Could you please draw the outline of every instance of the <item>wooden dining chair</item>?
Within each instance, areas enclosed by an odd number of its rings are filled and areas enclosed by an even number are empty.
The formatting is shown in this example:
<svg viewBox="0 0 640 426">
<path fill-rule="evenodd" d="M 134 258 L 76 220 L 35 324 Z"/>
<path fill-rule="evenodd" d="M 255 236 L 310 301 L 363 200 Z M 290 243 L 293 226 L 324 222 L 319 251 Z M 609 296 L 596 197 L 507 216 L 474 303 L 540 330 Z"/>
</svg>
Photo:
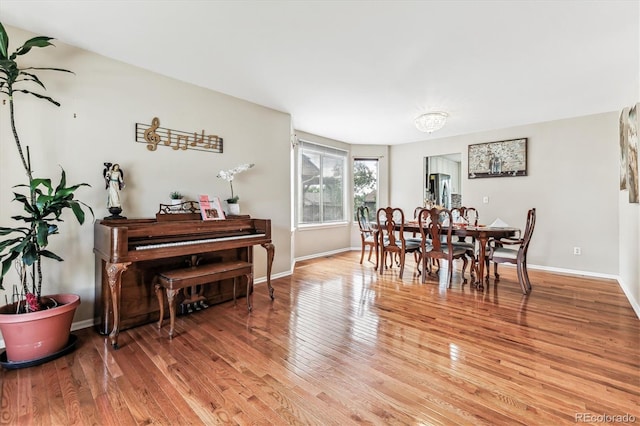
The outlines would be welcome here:
<svg viewBox="0 0 640 426">
<path fill-rule="evenodd" d="M 406 239 L 409 241 L 414 241 L 420 243 L 421 239 L 417 232 L 413 232 L 411 237 Z M 417 221 L 419 212 L 425 207 L 423 207 L 419 206 L 414 209 L 413 216 L 413 220 Z"/>
<path fill-rule="evenodd" d="M 487 273 L 486 274 L 487 282 L 489 278 L 489 268 L 490 262 L 494 262 L 494 272 L 495 282 L 499 282 L 499 276 L 497 267 L 498 263 L 508 263 L 517 265 L 517 274 L 519 283 L 524 294 L 529 294 L 532 289 L 527 270 L 527 252 L 535 226 L 536 218 L 536 209 L 533 208 L 528 211 L 525 230 L 521 238 L 504 238 L 489 241 L 489 253 L 487 257 L 486 264 Z"/>
<path fill-rule="evenodd" d="M 420 237 L 419 232 L 413 232 L 412 231 L 411 236 L 406 238 L 406 242 L 416 243 L 420 244 L 422 240 L 421 235 Z M 413 220 L 417 222 L 419 212 L 420 212 L 424 207 L 419 206 L 414 209 L 413 216 Z M 420 262 L 420 254 L 419 250 L 414 252 L 414 257 L 417 264 L 421 263 Z"/>
<path fill-rule="evenodd" d="M 390 263 L 393 267 L 394 257 L 396 254 L 398 258 L 397 262 L 400 267 L 399 277 L 402 278 L 405 264 L 405 254 L 419 252 L 420 248 L 420 243 L 405 240 L 404 231 L 405 218 L 403 210 L 399 208 L 387 207 L 378 209 L 376 216 L 378 235 L 377 234 L 380 257 L 379 267 L 382 274 L 387 266 L 386 261 L 387 255 L 391 255 Z"/>
<path fill-rule="evenodd" d="M 422 235 L 425 242 L 422 248 L 422 283 L 426 282 L 426 277 L 427 273 L 431 273 L 431 267 L 435 260 L 438 264 L 438 274 L 441 269 L 440 259 L 448 261 L 448 272 L 447 281 L 449 288 L 452 284 L 453 266 L 453 261 L 459 259 L 463 259 L 463 266 L 462 273 L 463 283 L 467 282 L 465 275 L 466 269 L 468 262 L 466 256 L 466 248 L 454 247 L 452 239 L 452 230 L 453 218 L 450 210 L 446 209 L 441 209 L 434 208 L 421 210 L 418 218 Z M 430 244 L 426 243 L 428 237 Z"/>
<path fill-rule="evenodd" d="M 357 208 L 357 216 L 361 239 L 362 246 L 361 253 L 360 264 L 362 264 L 365 252 L 365 248 L 369 246 L 368 261 L 371 261 L 372 252 L 375 251 L 376 257 L 376 269 L 378 256 L 376 240 L 376 231 L 371 226 L 369 218 L 369 210 L 367 206 L 361 206 Z"/>
<path fill-rule="evenodd" d="M 458 239 L 454 239 L 453 244 L 455 247 L 464 248 L 466 256 L 468 257 L 471 262 L 470 269 L 470 274 L 473 279 L 477 273 L 477 252 L 478 250 L 475 238 L 458 237 Z M 454 222 L 458 223 L 461 222 L 469 226 L 477 226 L 478 224 L 479 216 L 476 208 L 472 207 L 466 207 L 462 206 L 462 207 L 451 209 Z"/>
<path fill-rule="evenodd" d="M 463 211 L 463 216 L 465 219 L 468 225 L 473 226 L 477 226 L 478 224 L 479 218 L 479 214 L 476 208 L 472 207 L 462 207 Z"/>
</svg>

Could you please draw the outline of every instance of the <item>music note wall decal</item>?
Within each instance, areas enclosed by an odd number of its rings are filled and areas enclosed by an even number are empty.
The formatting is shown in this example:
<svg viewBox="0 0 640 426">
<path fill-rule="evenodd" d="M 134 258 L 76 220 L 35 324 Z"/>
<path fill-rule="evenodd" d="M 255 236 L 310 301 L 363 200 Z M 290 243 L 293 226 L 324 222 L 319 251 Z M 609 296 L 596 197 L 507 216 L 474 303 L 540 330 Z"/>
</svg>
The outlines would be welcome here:
<svg viewBox="0 0 640 426">
<path fill-rule="evenodd" d="M 158 117 L 153 117 L 151 125 L 136 123 L 136 136 L 135 141 L 139 143 L 146 143 L 148 151 L 156 151 L 159 144 L 162 146 L 169 146 L 174 150 L 188 150 L 188 149 L 218 153 L 223 153 L 223 138 L 216 135 L 205 135 L 204 130 L 200 132 L 189 132 L 181 131 L 160 127 L 160 121 Z"/>
</svg>

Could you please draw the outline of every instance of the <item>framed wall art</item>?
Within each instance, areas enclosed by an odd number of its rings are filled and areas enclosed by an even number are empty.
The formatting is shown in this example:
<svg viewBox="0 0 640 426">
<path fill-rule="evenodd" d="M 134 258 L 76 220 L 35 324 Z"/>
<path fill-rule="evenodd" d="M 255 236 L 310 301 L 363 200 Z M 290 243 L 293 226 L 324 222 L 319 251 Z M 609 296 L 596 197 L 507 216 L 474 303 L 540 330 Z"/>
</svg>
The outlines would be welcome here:
<svg viewBox="0 0 640 426">
<path fill-rule="evenodd" d="M 628 126 L 629 114 L 630 108 L 627 107 L 622 110 L 619 121 L 620 137 L 620 190 L 626 190 L 627 188 L 628 160 L 627 162 L 628 148 Z"/>
<path fill-rule="evenodd" d="M 640 203 L 640 178 L 639 155 L 639 139 L 638 132 L 640 125 L 640 103 L 637 104 L 629 109 L 628 122 L 626 127 L 627 131 L 627 170 L 626 183 L 629 194 L 629 203 Z"/>
<path fill-rule="evenodd" d="M 468 175 L 469 179 L 481 178 L 498 177 L 527 176 L 527 138 L 516 139 L 484 143 L 468 145 Z"/>
</svg>

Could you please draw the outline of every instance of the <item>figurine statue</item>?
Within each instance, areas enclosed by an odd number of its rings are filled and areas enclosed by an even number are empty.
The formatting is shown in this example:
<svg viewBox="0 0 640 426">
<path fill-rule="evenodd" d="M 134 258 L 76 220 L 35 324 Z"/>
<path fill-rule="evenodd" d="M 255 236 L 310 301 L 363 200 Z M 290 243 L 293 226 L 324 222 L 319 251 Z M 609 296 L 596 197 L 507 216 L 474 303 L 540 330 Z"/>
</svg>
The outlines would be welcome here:
<svg viewBox="0 0 640 426">
<path fill-rule="evenodd" d="M 107 207 L 111 215 L 105 219 L 125 219 L 126 217 L 121 216 L 122 208 L 120 197 L 120 191 L 125 188 L 124 176 L 124 172 L 116 162 L 115 164 L 109 163 L 104 163 L 103 178 L 104 176 L 107 192 Z"/>
</svg>

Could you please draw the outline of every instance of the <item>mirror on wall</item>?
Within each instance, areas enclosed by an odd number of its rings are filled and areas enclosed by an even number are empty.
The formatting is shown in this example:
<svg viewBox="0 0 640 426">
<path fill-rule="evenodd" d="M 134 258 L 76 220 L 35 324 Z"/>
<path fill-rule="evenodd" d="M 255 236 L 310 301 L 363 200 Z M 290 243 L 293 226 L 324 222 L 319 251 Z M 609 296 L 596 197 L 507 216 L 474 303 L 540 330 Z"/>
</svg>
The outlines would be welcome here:
<svg viewBox="0 0 640 426">
<path fill-rule="evenodd" d="M 423 174 L 423 197 L 425 206 L 428 200 L 449 209 L 456 207 L 461 207 L 462 203 L 461 182 L 461 171 L 462 153 L 453 153 L 451 154 L 432 156 L 424 158 Z"/>
</svg>

